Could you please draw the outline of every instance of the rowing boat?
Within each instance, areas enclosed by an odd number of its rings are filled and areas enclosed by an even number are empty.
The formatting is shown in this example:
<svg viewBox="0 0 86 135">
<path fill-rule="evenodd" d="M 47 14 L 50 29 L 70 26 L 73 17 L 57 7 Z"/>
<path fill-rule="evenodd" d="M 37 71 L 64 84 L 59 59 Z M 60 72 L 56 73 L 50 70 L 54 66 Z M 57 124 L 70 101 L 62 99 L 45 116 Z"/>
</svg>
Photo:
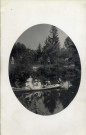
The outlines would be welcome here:
<svg viewBox="0 0 86 135">
<path fill-rule="evenodd" d="M 19 93 L 23 93 L 30 92 L 35 91 L 33 92 L 39 91 L 41 91 L 52 90 L 58 89 L 62 86 L 60 84 L 52 84 L 54 85 L 44 86 L 42 88 L 38 88 L 28 89 L 24 87 L 25 88 L 18 88 L 12 87 L 13 90 L 16 94 L 16 92 Z"/>
</svg>

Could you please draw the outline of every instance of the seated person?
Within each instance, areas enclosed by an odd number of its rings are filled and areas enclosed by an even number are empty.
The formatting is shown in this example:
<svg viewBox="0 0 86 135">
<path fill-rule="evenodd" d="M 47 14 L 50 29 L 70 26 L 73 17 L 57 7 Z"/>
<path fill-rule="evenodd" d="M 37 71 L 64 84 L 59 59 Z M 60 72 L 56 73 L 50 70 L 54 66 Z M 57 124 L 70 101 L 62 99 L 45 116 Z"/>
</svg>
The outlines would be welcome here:
<svg viewBox="0 0 86 135">
<path fill-rule="evenodd" d="M 32 80 L 34 79 L 30 76 L 27 80 L 30 82 L 34 81 Z"/>
<path fill-rule="evenodd" d="M 58 84 L 62 83 L 62 81 L 60 77 L 58 80 Z"/>
<path fill-rule="evenodd" d="M 46 85 L 49 86 L 47 85 L 51 85 L 51 83 L 48 79 L 48 81 L 46 81 Z"/>
<path fill-rule="evenodd" d="M 42 85 L 39 79 L 38 83 L 38 87 L 39 89 L 42 88 Z"/>
<path fill-rule="evenodd" d="M 51 85 L 51 82 L 49 80 L 47 81 L 48 85 Z"/>
<path fill-rule="evenodd" d="M 39 88 L 38 87 L 38 80 L 36 78 L 34 81 L 34 85 L 33 83 L 35 89 Z"/>
<path fill-rule="evenodd" d="M 26 82 L 25 87 L 26 85 L 26 89 L 33 89 L 32 77 L 30 76 L 31 77 L 27 79 Z"/>
<path fill-rule="evenodd" d="M 34 83 L 34 87 L 35 89 L 39 89 L 43 87 L 42 86 L 40 80 L 35 79 Z"/>
</svg>

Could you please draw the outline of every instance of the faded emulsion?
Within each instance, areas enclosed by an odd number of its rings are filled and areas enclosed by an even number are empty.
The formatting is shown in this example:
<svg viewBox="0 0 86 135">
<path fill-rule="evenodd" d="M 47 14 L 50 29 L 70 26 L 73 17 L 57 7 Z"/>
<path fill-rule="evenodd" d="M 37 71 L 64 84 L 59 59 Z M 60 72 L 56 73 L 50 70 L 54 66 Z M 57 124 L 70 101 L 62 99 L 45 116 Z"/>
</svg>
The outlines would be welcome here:
<svg viewBox="0 0 86 135">
<path fill-rule="evenodd" d="M 81 67 L 79 55 L 77 50 L 74 44 L 70 38 L 69 36 L 68 36 L 62 31 L 58 28 L 52 25 L 46 24 L 40 24 L 32 27 L 25 31 L 18 39 L 15 43 L 12 49 L 9 60 L 9 78 L 12 89 L 14 93 L 18 99 L 22 104 L 25 107 L 29 110 L 37 114 L 44 115 L 50 115 L 55 114 L 63 110 L 69 105 L 76 95 L 77 92 L 80 84 L 81 74 Z"/>
</svg>

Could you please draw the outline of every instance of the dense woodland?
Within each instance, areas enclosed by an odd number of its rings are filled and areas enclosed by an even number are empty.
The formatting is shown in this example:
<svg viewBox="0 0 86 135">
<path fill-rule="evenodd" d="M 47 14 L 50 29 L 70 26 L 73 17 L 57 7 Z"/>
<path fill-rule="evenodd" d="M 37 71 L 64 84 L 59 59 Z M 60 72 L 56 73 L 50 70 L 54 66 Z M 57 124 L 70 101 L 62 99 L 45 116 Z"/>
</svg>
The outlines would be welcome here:
<svg viewBox="0 0 86 135">
<path fill-rule="evenodd" d="M 81 69 L 80 65 L 80 61 L 78 53 L 76 48 L 74 44 L 69 37 L 66 38 L 64 44 L 62 48 L 59 41 L 58 31 L 56 27 L 54 26 L 52 26 L 50 30 L 50 34 L 46 37 L 43 48 L 41 45 L 41 43 L 39 43 L 38 48 L 35 50 L 30 49 L 32 48 L 26 48 L 26 46 L 25 45 L 18 42 L 15 43 L 11 52 L 9 64 L 9 75 L 10 81 L 12 86 L 15 87 L 15 83 L 18 79 L 19 83 L 19 87 L 24 87 L 26 80 L 30 75 L 35 79 L 36 78 L 40 79 L 43 84 L 45 80 L 50 80 L 52 84 L 53 83 L 56 83 L 59 77 L 64 81 L 69 80 L 74 86 L 78 88 L 80 81 Z M 38 69 L 34 69 L 35 66 Z M 35 44 L 34 45 L 35 47 Z"/>
</svg>

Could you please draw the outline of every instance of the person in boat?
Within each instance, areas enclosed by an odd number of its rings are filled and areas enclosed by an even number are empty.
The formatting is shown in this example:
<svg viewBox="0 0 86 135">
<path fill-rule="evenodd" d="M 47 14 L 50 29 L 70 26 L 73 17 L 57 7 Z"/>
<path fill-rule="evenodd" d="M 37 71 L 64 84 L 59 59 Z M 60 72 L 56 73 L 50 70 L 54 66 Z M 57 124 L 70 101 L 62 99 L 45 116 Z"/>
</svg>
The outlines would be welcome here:
<svg viewBox="0 0 86 135">
<path fill-rule="evenodd" d="M 62 82 L 61 78 L 58 79 L 58 84 L 61 84 Z"/>
<path fill-rule="evenodd" d="M 34 89 L 41 89 L 42 88 L 42 84 L 41 84 L 40 80 L 35 79 L 34 84 Z"/>
<path fill-rule="evenodd" d="M 48 85 L 51 85 L 51 82 L 49 80 L 47 81 Z"/>
<path fill-rule="evenodd" d="M 31 76 L 28 78 L 29 82 L 32 82 L 33 80 L 33 78 Z"/>
<path fill-rule="evenodd" d="M 33 82 L 32 84 L 33 78 L 30 76 L 26 81 L 26 85 L 25 83 L 26 89 L 33 89 Z"/>
<path fill-rule="evenodd" d="M 42 85 L 39 79 L 38 82 L 38 88 L 41 89 L 42 87 Z"/>
<path fill-rule="evenodd" d="M 35 90 L 36 89 L 38 88 L 38 80 L 36 79 L 35 78 L 33 86 Z"/>
<path fill-rule="evenodd" d="M 48 80 L 47 82 L 46 80 L 46 86 L 52 85 L 50 84 L 52 83 Z"/>
</svg>

